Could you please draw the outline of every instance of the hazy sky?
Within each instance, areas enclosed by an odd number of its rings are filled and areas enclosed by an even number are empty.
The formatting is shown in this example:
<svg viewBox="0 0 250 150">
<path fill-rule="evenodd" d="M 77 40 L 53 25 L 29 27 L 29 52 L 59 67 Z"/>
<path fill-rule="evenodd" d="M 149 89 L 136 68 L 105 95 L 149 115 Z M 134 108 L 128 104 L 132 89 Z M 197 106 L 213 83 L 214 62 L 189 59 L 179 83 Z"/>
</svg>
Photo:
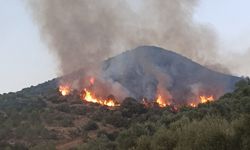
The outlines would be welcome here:
<svg viewBox="0 0 250 150">
<path fill-rule="evenodd" d="M 57 64 L 54 57 L 49 52 L 45 44 L 41 41 L 38 29 L 32 21 L 31 16 L 23 0 L 0 0 L 0 68 L 0 93 L 16 91 L 29 86 L 38 84 L 56 77 Z M 211 25 L 218 34 L 220 39 L 221 50 L 237 52 L 243 51 L 250 47 L 250 2 L 249 0 L 202 0 L 196 11 L 195 19 L 199 22 Z"/>
</svg>

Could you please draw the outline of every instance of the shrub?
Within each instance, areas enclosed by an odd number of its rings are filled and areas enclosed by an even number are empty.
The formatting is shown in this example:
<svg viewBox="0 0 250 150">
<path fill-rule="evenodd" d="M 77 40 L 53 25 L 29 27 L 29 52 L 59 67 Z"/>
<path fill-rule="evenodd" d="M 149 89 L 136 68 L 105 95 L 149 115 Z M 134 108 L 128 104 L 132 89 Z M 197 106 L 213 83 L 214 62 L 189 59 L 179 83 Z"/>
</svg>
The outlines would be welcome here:
<svg viewBox="0 0 250 150">
<path fill-rule="evenodd" d="M 136 99 L 130 98 L 126 98 L 122 103 L 120 109 L 121 107 L 122 115 L 125 117 L 129 117 L 129 118 L 133 116 L 133 114 L 142 114 L 147 112 L 147 110 L 144 105 L 135 100 Z"/>
<path fill-rule="evenodd" d="M 88 110 L 88 107 L 84 106 L 76 106 L 78 107 L 73 106 L 71 107 L 70 108 L 72 113 L 78 115 L 86 115 Z"/>
<path fill-rule="evenodd" d="M 107 123 L 112 125 L 116 127 L 127 127 L 129 124 L 128 120 L 122 116 L 121 112 L 117 111 L 118 112 L 115 112 L 109 115 L 105 116 L 105 123 Z"/>
<path fill-rule="evenodd" d="M 236 148 L 244 150 L 249 150 L 250 148 L 250 126 L 249 128 L 250 122 L 250 115 L 246 115 L 242 117 L 238 120 L 234 121 L 234 124 L 233 122 L 235 133 L 233 139 L 235 146 L 234 144 L 235 148 Z"/>
<path fill-rule="evenodd" d="M 97 123 L 91 120 L 87 122 L 88 123 L 84 125 L 83 128 L 85 131 L 96 130 L 98 129 L 98 125 L 96 124 Z"/>
<path fill-rule="evenodd" d="M 62 112 L 69 113 L 70 113 L 70 109 L 71 110 L 69 106 L 67 105 L 69 104 L 62 104 L 58 106 L 57 105 L 56 109 Z"/>
</svg>

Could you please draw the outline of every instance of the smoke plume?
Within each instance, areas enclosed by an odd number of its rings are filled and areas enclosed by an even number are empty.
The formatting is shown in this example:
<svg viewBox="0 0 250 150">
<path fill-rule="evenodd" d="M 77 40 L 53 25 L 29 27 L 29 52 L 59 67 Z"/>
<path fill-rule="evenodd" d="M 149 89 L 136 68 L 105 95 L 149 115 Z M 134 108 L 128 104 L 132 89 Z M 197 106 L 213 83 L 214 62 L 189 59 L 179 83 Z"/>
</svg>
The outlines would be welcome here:
<svg viewBox="0 0 250 150">
<path fill-rule="evenodd" d="M 156 45 L 168 49 L 173 50 L 198 62 L 204 64 L 216 58 L 216 35 L 211 28 L 195 22 L 193 18 L 194 10 L 200 0 L 143 0 L 78 0 L 46 0 L 30 1 L 28 3 L 32 11 L 32 15 L 35 21 L 38 25 L 43 39 L 48 44 L 49 48 L 58 59 L 62 74 L 66 74 L 81 68 L 87 68 L 97 64 L 105 59 L 121 52 L 127 49 L 131 49 L 141 45 Z"/>
<path fill-rule="evenodd" d="M 236 72 L 240 77 L 240 75 L 249 76 L 250 74 L 249 59 L 250 61 L 250 48 L 248 48 L 248 49 L 241 53 L 230 52 L 226 54 L 222 57 L 224 66 L 227 65 L 231 66 L 230 67 L 230 70 L 233 70 L 235 74 Z"/>
</svg>

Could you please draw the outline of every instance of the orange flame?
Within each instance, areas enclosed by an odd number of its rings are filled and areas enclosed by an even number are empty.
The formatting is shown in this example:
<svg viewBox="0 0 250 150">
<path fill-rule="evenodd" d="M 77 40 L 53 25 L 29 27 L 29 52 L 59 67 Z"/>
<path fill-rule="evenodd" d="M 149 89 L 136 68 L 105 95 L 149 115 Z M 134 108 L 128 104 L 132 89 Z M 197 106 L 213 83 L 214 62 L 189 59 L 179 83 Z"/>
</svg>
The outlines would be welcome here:
<svg viewBox="0 0 250 150">
<path fill-rule="evenodd" d="M 70 94 L 71 90 L 70 86 L 66 85 L 60 85 L 59 88 L 59 92 L 64 96 L 66 96 Z"/>
<path fill-rule="evenodd" d="M 209 102 L 214 101 L 214 97 L 212 96 L 207 96 L 209 97 L 204 96 L 200 96 L 200 101 L 201 103 L 205 103 Z"/>
<path fill-rule="evenodd" d="M 190 103 L 189 106 L 193 107 L 197 107 L 197 104 L 193 103 Z"/>
<path fill-rule="evenodd" d="M 197 107 L 199 103 L 205 103 L 209 102 L 214 101 L 214 96 L 206 96 L 202 95 L 201 97 L 200 95 L 198 101 L 189 103 L 188 105 L 192 107 Z"/>
<path fill-rule="evenodd" d="M 121 106 L 119 104 L 115 103 L 115 101 L 111 99 L 107 99 L 109 100 L 104 100 L 103 105 L 105 105 L 110 107 Z"/>
<path fill-rule="evenodd" d="M 115 100 L 111 99 L 104 99 L 98 98 L 92 93 L 86 89 L 84 89 L 81 94 L 81 99 L 88 102 L 95 103 L 105 106 L 113 107 L 120 106 L 120 104 L 118 104 Z"/>
<path fill-rule="evenodd" d="M 156 103 L 161 107 L 165 107 L 169 105 L 169 103 L 165 100 L 163 99 L 161 95 L 158 95 L 157 100 L 156 98 Z"/>
</svg>

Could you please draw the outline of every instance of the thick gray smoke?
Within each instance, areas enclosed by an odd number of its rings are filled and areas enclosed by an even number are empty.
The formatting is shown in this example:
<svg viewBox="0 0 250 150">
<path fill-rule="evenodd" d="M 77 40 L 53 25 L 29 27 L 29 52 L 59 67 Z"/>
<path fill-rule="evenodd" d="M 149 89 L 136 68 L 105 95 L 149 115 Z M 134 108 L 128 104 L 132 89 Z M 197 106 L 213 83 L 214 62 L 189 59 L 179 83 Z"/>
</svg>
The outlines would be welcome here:
<svg viewBox="0 0 250 150">
<path fill-rule="evenodd" d="M 210 28 L 204 25 L 194 22 L 193 17 L 194 10 L 200 0 L 134 0 L 45 0 L 30 1 L 28 3 L 31 9 L 33 17 L 38 25 L 43 38 L 47 43 L 51 51 L 55 54 L 59 61 L 61 73 L 66 74 L 81 68 L 88 67 L 95 65 L 107 58 L 119 53 L 127 49 L 135 48 L 140 45 L 156 45 L 168 49 L 173 50 L 198 62 L 204 64 L 216 58 L 216 36 Z"/>
<path fill-rule="evenodd" d="M 250 76 L 250 69 L 249 65 L 250 57 L 250 48 L 247 49 L 247 50 L 241 53 L 235 53 L 231 52 L 223 55 L 225 56 L 222 57 L 223 62 L 221 62 L 225 65 L 226 65 L 230 66 L 230 70 L 233 70 L 234 73 L 240 76 L 244 75 L 245 76 Z"/>
</svg>

